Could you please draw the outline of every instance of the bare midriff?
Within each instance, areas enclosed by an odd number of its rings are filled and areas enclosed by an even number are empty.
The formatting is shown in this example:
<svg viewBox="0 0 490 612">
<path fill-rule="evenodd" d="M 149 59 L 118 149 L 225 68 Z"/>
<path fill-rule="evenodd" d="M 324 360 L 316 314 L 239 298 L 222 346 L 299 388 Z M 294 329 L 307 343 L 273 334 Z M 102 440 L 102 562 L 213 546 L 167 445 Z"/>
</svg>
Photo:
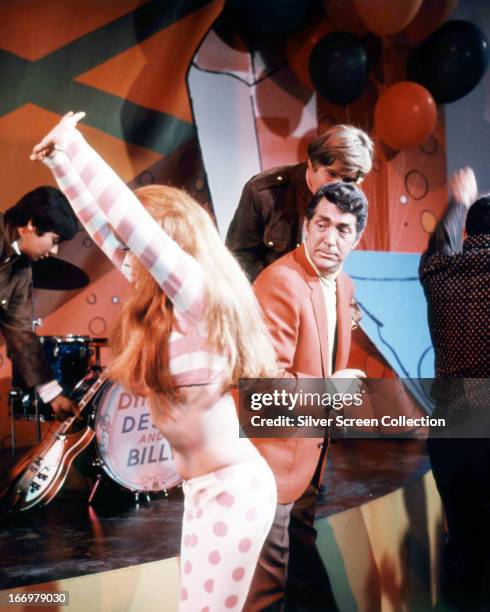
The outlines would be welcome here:
<svg viewBox="0 0 490 612">
<path fill-rule="evenodd" d="M 184 480 L 200 476 L 233 464 L 258 457 L 258 452 L 248 438 L 240 438 L 238 418 L 234 400 L 229 392 L 224 392 L 218 383 L 180 388 L 181 398 L 177 403 L 163 398 L 151 398 L 149 403 L 154 424 L 167 439 L 172 447 L 176 468 Z"/>
</svg>

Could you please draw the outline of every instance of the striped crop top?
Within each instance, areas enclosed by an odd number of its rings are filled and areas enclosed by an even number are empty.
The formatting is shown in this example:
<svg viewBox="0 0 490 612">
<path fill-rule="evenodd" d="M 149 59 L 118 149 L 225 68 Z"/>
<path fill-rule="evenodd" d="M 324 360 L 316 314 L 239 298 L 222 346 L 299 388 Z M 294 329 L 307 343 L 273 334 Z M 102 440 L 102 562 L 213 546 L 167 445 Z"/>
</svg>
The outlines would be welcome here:
<svg viewBox="0 0 490 612">
<path fill-rule="evenodd" d="M 60 188 L 68 199 L 74 211 L 94 241 L 112 261 L 116 267 L 123 272 L 128 247 L 147 269 L 173 304 L 175 323 L 169 338 L 169 369 L 176 386 L 222 383 L 229 373 L 229 361 L 226 356 L 217 354 L 210 349 L 207 342 L 207 329 L 203 319 L 205 304 L 205 289 L 202 269 L 196 260 L 180 248 L 150 215 L 132 192 L 108 165 L 90 146 L 76 128 L 68 128 L 63 132 L 62 142 L 57 143 L 50 157 L 45 158 L 44 163 L 51 169 Z"/>
</svg>

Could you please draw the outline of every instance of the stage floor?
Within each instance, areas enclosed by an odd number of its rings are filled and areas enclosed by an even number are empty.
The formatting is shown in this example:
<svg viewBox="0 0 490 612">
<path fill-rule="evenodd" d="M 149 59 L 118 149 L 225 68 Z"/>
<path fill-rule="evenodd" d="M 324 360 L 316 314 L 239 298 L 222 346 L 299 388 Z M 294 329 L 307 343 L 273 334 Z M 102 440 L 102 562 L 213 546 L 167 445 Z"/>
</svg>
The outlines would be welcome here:
<svg viewBox="0 0 490 612">
<path fill-rule="evenodd" d="M 169 496 L 140 502 L 139 506 L 125 496 L 120 496 L 115 488 L 109 485 L 98 491 L 94 506 L 87 504 L 87 493 L 62 492 L 49 506 L 10 517 L 3 517 L 0 529 L 0 590 L 58 580 L 132 566 L 178 556 L 180 541 L 180 525 L 183 508 L 182 491 L 178 488 L 169 491 Z M 396 490 L 413 481 L 420 479 L 430 468 L 424 440 L 342 440 L 333 445 L 328 458 L 328 467 L 317 506 L 317 518 L 327 517 L 358 506 Z M 9 459 L 4 452 L 0 465 L 2 471 L 7 467 Z"/>
</svg>

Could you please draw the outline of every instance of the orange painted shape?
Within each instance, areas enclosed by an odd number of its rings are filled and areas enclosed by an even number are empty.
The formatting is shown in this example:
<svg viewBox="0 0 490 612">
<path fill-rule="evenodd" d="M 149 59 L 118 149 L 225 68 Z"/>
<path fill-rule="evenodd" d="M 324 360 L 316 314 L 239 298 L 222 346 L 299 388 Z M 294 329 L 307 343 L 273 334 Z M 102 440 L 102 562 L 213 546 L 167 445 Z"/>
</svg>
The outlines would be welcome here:
<svg viewBox="0 0 490 612">
<path fill-rule="evenodd" d="M 185 80 L 188 68 L 201 40 L 222 9 L 223 0 L 217 0 L 196 11 L 131 48 L 79 76 L 76 80 L 82 83 L 121 97 L 148 108 L 167 113 L 192 124 L 191 109 Z"/>
<path fill-rule="evenodd" d="M 17 0 L 13 2 L 4 1 L 0 3 L 0 34 L 1 48 L 32 61 L 36 60 L 60 48 L 78 38 L 94 30 L 107 24 L 147 3 L 150 0 L 123 0 L 87 3 L 87 0 L 30 0 Z"/>
<path fill-rule="evenodd" d="M 60 116 L 31 104 L 27 104 L 0 118 L 0 154 L 3 176 L 9 178 L 2 183 L 2 196 L 0 202 L 0 212 L 15 204 L 22 195 L 40 185 L 55 184 L 50 172 L 44 165 L 30 161 L 29 156 L 33 146 L 59 121 Z M 144 148 L 128 144 L 99 130 L 82 124 L 81 130 L 89 141 L 127 183 L 148 167 L 161 160 L 163 156 Z"/>
</svg>

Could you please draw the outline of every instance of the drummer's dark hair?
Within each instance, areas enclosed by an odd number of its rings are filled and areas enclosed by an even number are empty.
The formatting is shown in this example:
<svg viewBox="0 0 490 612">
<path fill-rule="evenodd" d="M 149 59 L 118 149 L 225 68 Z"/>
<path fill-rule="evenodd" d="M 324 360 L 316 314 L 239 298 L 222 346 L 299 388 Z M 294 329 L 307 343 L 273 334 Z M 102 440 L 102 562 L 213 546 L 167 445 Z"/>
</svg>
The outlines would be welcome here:
<svg viewBox="0 0 490 612">
<path fill-rule="evenodd" d="M 47 232 L 53 232 L 59 235 L 60 240 L 71 240 L 78 231 L 77 221 L 65 196 L 56 188 L 49 186 L 41 186 L 26 194 L 12 207 L 7 210 L 4 216 L 5 222 L 14 227 L 25 227 L 31 221 L 39 236 Z"/>
</svg>

